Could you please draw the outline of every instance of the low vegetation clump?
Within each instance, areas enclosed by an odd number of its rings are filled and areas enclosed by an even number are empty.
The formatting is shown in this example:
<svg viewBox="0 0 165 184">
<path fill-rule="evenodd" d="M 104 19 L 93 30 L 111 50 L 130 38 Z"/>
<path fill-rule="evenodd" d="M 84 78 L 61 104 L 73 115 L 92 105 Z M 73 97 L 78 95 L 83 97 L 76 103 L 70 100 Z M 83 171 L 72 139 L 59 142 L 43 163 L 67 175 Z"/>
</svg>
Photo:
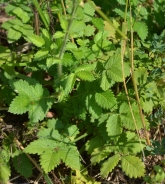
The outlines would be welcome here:
<svg viewBox="0 0 165 184">
<path fill-rule="evenodd" d="M 43 1 L 31 0 L 25 1 L 21 0 L 3 1 L 0 7 L 1 20 L 0 35 L 0 122 L 1 132 L 0 137 L 1 141 L 0 154 L 0 183 L 5 184 L 10 182 L 49 183 L 83 184 L 112 183 L 139 183 L 160 184 L 165 182 L 165 140 L 164 136 L 165 114 L 165 34 L 165 5 L 164 0 L 147 1 L 143 0 L 118 0 L 106 1 L 65 0 Z"/>
</svg>

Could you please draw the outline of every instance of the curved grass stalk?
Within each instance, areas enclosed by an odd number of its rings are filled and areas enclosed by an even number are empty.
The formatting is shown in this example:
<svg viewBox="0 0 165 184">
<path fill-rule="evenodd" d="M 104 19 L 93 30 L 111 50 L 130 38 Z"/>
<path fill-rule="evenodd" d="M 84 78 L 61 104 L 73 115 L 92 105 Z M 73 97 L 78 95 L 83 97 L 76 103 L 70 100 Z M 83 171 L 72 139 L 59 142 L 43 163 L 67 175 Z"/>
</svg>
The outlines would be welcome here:
<svg viewBox="0 0 165 184">
<path fill-rule="evenodd" d="M 128 90 L 126 84 L 124 72 L 124 55 L 126 48 L 126 40 L 122 40 L 121 43 L 121 59 L 122 71 L 122 75 L 124 87 L 128 103 L 132 117 L 133 121 L 135 126 L 136 132 L 137 133 L 141 148 L 143 156 L 144 159 L 145 157 L 145 155 L 143 150 L 142 145 L 140 138 L 140 136 L 138 130 L 137 124 L 133 111 L 129 96 Z M 123 33 L 125 33 L 126 35 L 127 31 L 127 26 L 126 22 L 123 22 L 122 29 L 123 29 Z"/>
<path fill-rule="evenodd" d="M 124 87 L 128 103 L 132 117 L 133 121 L 135 126 L 136 132 L 137 133 L 141 148 L 143 156 L 143 159 L 145 159 L 145 155 L 143 150 L 142 145 L 140 138 L 140 136 L 138 130 L 137 124 L 133 111 L 129 96 L 128 90 L 126 84 L 124 72 L 124 56 L 126 48 L 126 41 L 127 40 L 123 39 L 121 41 L 121 59 L 122 71 L 122 75 Z M 125 16 L 124 21 L 122 25 L 122 31 L 124 35 L 127 35 L 127 27 L 126 16 L 128 4 L 128 0 L 126 1 Z"/>
<path fill-rule="evenodd" d="M 138 90 L 135 78 L 134 71 L 134 55 L 133 46 L 134 48 L 133 39 L 133 32 L 132 19 L 131 4 L 129 1 L 130 7 L 130 14 L 131 30 L 131 52 L 129 54 L 130 57 L 129 57 L 131 65 L 131 71 L 132 77 L 132 81 L 135 92 L 135 94 L 138 106 L 141 119 L 145 133 L 146 141 L 148 145 L 151 145 L 149 138 L 149 136 L 146 128 L 146 124 L 144 118 L 143 111 L 142 113 L 142 108 L 140 102 L 139 93 L 138 95 Z"/>
</svg>

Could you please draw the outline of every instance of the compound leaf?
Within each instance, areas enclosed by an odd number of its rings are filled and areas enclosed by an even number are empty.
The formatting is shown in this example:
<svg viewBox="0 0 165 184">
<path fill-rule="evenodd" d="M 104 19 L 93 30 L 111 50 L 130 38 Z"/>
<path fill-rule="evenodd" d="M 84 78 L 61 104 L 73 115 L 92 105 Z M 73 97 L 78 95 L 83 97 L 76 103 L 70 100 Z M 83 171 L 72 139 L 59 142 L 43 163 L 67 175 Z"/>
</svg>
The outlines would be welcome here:
<svg viewBox="0 0 165 184">
<path fill-rule="evenodd" d="M 31 80 L 31 84 L 33 84 L 33 86 L 28 84 L 28 82 L 22 80 L 18 80 L 20 81 L 14 82 L 13 86 L 16 91 L 17 91 L 19 95 L 16 97 L 14 99 L 10 105 L 9 110 L 9 112 L 16 114 L 20 114 L 24 113 L 28 111 L 29 115 L 30 121 L 35 122 L 39 121 L 37 120 L 42 120 L 45 116 L 47 112 L 50 108 L 52 104 L 54 101 L 53 99 L 48 97 L 49 96 L 49 92 L 45 89 L 42 88 L 42 85 L 38 84 L 35 80 Z"/>
</svg>

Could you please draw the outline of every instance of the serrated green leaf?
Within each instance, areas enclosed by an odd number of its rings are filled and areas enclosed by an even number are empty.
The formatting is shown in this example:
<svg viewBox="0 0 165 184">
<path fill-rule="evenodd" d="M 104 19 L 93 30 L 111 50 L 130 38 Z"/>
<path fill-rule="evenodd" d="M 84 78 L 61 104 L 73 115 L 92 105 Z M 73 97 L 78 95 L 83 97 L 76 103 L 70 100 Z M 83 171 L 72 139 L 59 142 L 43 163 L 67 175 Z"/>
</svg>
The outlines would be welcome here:
<svg viewBox="0 0 165 184">
<path fill-rule="evenodd" d="M 64 163 L 73 169 L 78 170 L 80 170 L 80 163 L 79 154 L 77 148 L 74 146 L 65 146 L 61 147 L 60 151 L 61 155 L 61 159 L 62 159 Z"/>
<path fill-rule="evenodd" d="M 87 81 L 91 81 L 95 80 L 94 76 L 91 72 L 87 71 L 78 71 L 77 73 L 76 71 L 76 76 L 81 79 Z"/>
<path fill-rule="evenodd" d="M 124 155 L 127 155 L 128 153 L 132 154 L 136 154 L 140 152 L 142 152 L 142 151 L 145 146 L 145 142 L 142 138 L 140 141 L 138 137 L 135 133 L 127 131 L 126 134 L 126 140 L 125 140 L 120 137 L 122 139 L 118 142 L 123 142 L 120 146 L 119 144 L 120 150 Z"/>
<path fill-rule="evenodd" d="M 83 64 L 76 68 L 75 73 L 81 71 L 92 71 L 96 68 L 96 64 L 95 63 L 93 64 Z"/>
<path fill-rule="evenodd" d="M 87 143 L 85 145 L 85 149 L 89 155 L 90 154 L 94 151 L 95 148 L 101 147 L 99 146 L 104 144 L 104 143 L 103 139 L 101 137 L 97 136 L 92 139 L 87 141 Z"/>
<path fill-rule="evenodd" d="M 34 56 L 34 60 L 37 61 L 43 59 L 48 56 L 49 50 L 46 48 L 44 48 L 36 52 L 36 54 Z"/>
<path fill-rule="evenodd" d="M 27 35 L 28 39 L 36 46 L 38 47 L 42 47 L 45 43 L 44 39 L 41 37 L 37 35 L 33 35 L 35 34 L 31 35 Z"/>
<path fill-rule="evenodd" d="M 100 87 L 105 91 L 109 89 L 110 87 L 110 81 L 107 76 L 106 71 L 103 71 L 102 74 Z"/>
<path fill-rule="evenodd" d="M 47 127 L 51 129 L 58 130 L 59 130 L 64 128 L 64 124 L 58 119 L 49 119 L 47 123 Z"/>
<path fill-rule="evenodd" d="M 41 166 L 43 169 L 45 173 L 47 173 L 54 169 L 59 163 L 60 165 L 61 159 L 61 155 L 60 148 L 56 147 L 58 148 L 54 148 L 54 150 L 45 150 L 45 151 L 40 157 L 40 162 Z"/>
<path fill-rule="evenodd" d="M 118 49 L 113 56 L 110 57 L 110 58 L 105 65 L 106 66 L 104 66 L 107 72 L 108 77 L 114 81 L 117 82 L 121 82 L 123 81 L 122 74 L 121 59 L 120 53 L 120 49 Z M 124 63 L 124 71 L 125 77 L 129 76 L 130 74 L 130 70 L 129 65 L 128 63 Z"/>
<path fill-rule="evenodd" d="M 72 125 L 68 127 L 67 130 L 67 136 L 70 137 L 71 140 L 75 140 L 73 139 L 79 134 L 79 130 L 77 126 L 76 125 Z"/>
<path fill-rule="evenodd" d="M 36 154 L 40 155 L 47 150 L 48 150 L 48 149 L 53 151 L 54 149 L 54 148 L 58 147 L 58 145 L 54 140 L 46 139 L 42 140 L 38 139 L 40 140 L 36 140 L 30 143 L 24 150 L 25 153 Z"/>
<path fill-rule="evenodd" d="M 62 60 L 62 65 L 66 66 L 70 66 L 74 64 L 75 59 L 74 59 L 72 54 L 68 53 L 65 53 Z"/>
<path fill-rule="evenodd" d="M 15 25 L 11 27 L 8 31 L 7 37 L 10 42 L 13 42 L 19 39 L 21 36 L 22 35 L 20 31 L 17 31 L 21 28 L 20 27 L 19 25 Z"/>
<path fill-rule="evenodd" d="M 98 30 L 103 31 L 104 29 L 104 23 L 102 19 L 100 18 L 92 18 L 92 22 L 93 24 Z"/>
<path fill-rule="evenodd" d="M 106 21 L 104 21 L 104 30 L 108 31 L 108 37 L 109 37 L 115 41 L 115 42 L 119 40 L 115 40 L 117 39 L 116 36 L 117 38 L 116 33 L 116 29 L 114 29 L 113 25 L 114 26 L 117 28 L 119 28 L 120 24 L 114 19 L 112 20 L 113 26 L 111 24 L 110 24 Z"/>
<path fill-rule="evenodd" d="M 108 34 L 108 32 L 106 31 L 99 31 L 94 37 L 94 41 L 96 44 L 100 42 L 100 43 L 107 38 Z"/>
<path fill-rule="evenodd" d="M 95 96 L 96 101 L 99 106 L 106 109 L 110 109 L 116 105 L 117 104 L 116 99 L 113 94 L 112 91 L 107 91 L 100 93 L 96 93 Z"/>
<path fill-rule="evenodd" d="M 54 39 L 55 37 L 55 39 L 64 37 L 66 35 L 64 33 L 60 31 L 56 31 L 53 36 Z"/>
<path fill-rule="evenodd" d="M 88 37 L 88 36 L 92 36 L 94 34 L 95 28 L 92 26 L 91 25 L 87 25 L 84 30 L 84 35 Z"/>
<path fill-rule="evenodd" d="M 42 128 L 44 129 L 40 129 L 37 135 L 38 138 L 43 139 L 54 139 L 56 141 L 61 141 L 61 137 L 58 131 L 51 128 Z"/>
<path fill-rule="evenodd" d="M 110 155 L 110 153 L 114 151 L 111 147 L 112 146 L 107 146 L 109 147 L 95 148 L 91 155 L 91 159 L 90 160 L 92 164 L 94 164 L 98 163 L 106 158 Z"/>
<path fill-rule="evenodd" d="M 41 100 L 34 101 L 33 100 L 29 106 L 28 112 L 30 121 L 34 123 L 39 121 L 43 120 L 46 115 L 46 114 L 51 107 L 52 103 L 53 105 L 54 100 L 50 98 L 46 97 L 48 98 L 43 97 L 41 98 L 39 99 Z"/>
<path fill-rule="evenodd" d="M 28 95 L 24 94 L 20 96 L 16 96 L 12 102 L 11 102 L 10 106 L 9 111 L 14 113 L 17 114 L 22 114 L 26 112 L 27 112 L 27 110 L 29 106 L 29 100 L 31 99 L 27 99 L 30 97 Z M 21 107 L 20 105 L 21 103 Z"/>
<path fill-rule="evenodd" d="M 108 174 L 108 173 L 112 171 L 118 163 L 120 159 L 120 155 L 118 154 L 115 155 L 111 157 L 102 164 L 101 169 L 101 173 L 100 173 L 102 177 L 106 177 Z"/>
<path fill-rule="evenodd" d="M 73 20 L 72 24 L 71 25 L 70 32 L 73 37 L 79 37 L 83 36 L 84 30 L 86 27 L 85 23 L 82 21 L 77 20 Z"/>
<path fill-rule="evenodd" d="M 95 100 L 94 95 L 88 95 L 86 98 L 86 106 L 89 111 L 89 112 L 91 115 L 91 122 L 94 122 L 94 120 L 99 118 L 102 112 L 102 110 L 100 106 L 99 107 Z"/>
<path fill-rule="evenodd" d="M 27 23 L 30 19 L 29 15 L 19 7 L 16 7 L 12 12 L 18 17 L 22 20 L 23 23 Z"/>
<path fill-rule="evenodd" d="M 67 42 L 66 49 L 66 50 L 73 51 L 77 51 L 78 49 L 77 45 L 75 43 L 69 42 L 68 44 Z"/>
<path fill-rule="evenodd" d="M 57 58 L 49 57 L 47 57 L 46 62 L 47 67 L 49 68 L 53 65 L 56 64 L 60 64 L 61 62 L 61 60 Z"/>
<path fill-rule="evenodd" d="M 26 178 L 30 177 L 32 174 L 33 165 L 32 164 L 28 157 L 23 153 L 15 155 L 12 159 L 14 167 L 20 174 Z"/>
<path fill-rule="evenodd" d="M 9 165 L 5 165 L 3 162 L 2 164 L 0 160 L 1 167 L 0 168 L 0 183 L 2 184 L 6 184 L 9 179 L 9 178 L 11 175 L 11 171 Z"/>
<path fill-rule="evenodd" d="M 0 154 L 0 183 L 5 184 L 6 184 L 9 179 L 10 175 L 11 177 L 11 172 L 10 165 L 7 158 L 7 161 L 6 158 L 4 158 L 6 156 L 6 152 L 3 158 L 3 155 L 2 156 L 3 149 Z"/>
<path fill-rule="evenodd" d="M 94 3 L 92 2 L 88 2 L 84 4 L 84 14 L 85 14 L 84 18 L 84 22 L 88 22 L 93 18 L 95 11 L 94 6 L 90 3 Z"/>
<path fill-rule="evenodd" d="M 121 165 L 122 169 L 125 173 L 125 174 L 131 178 L 135 178 L 144 176 L 145 172 L 145 168 L 143 163 L 138 157 L 132 156 L 124 156 L 126 157 L 122 157 L 121 161 Z"/>
<path fill-rule="evenodd" d="M 118 114 L 114 114 L 112 115 L 108 118 L 106 125 L 107 129 L 107 131 L 109 136 L 119 136 L 122 132 L 122 128 L 121 123 L 119 117 L 119 115 Z"/>
<path fill-rule="evenodd" d="M 52 39 L 49 33 L 46 29 L 42 29 L 42 37 L 45 41 L 45 47 L 49 50 L 50 50 L 52 43 Z"/>
<path fill-rule="evenodd" d="M 136 68 L 134 74 L 137 84 L 142 85 L 146 83 L 147 81 L 148 74 L 147 69 L 143 67 L 138 67 L 140 68 Z"/>
<path fill-rule="evenodd" d="M 20 20 L 16 18 L 16 19 L 9 20 L 3 23 L 1 27 L 7 30 L 9 30 L 9 27 L 10 29 L 13 25 L 17 25 L 22 26 L 25 25 L 20 21 L 22 20 Z"/>
<path fill-rule="evenodd" d="M 137 32 L 138 35 L 141 39 L 143 42 L 145 40 L 148 34 L 148 28 L 145 22 L 135 22 L 133 28 L 135 32 Z"/>
<path fill-rule="evenodd" d="M 29 115 L 30 121 L 35 122 L 36 122 L 43 119 L 46 115 L 47 112 L 51 107 L 54 101 L 53 99 L 49 97 L 49 92 L 45 89 L 42 88 L 42 85 L 41 85 L 34 80 L 30 80 L 33 81 L 33 86 L 28 84 L 28 82 L 21 80 L 18 81 L 14 82 L 13 87 L 14 85 L 14 89 L 15 89 L 18 91 L 19 95 L 15 98 L 14 99 L 10 105 L 9 110 L 9 112 L 11 112 L 15 114 L 21 114 L 25 112 L 25 110 L 27 111 Z M 25 101 L 20 101 L 23 100 Z M 19 107 L 18 105 L 19 103 Z"/>
<path fill-rule="evenodd" d="M 120 115 L 121 121 L 123 124 L 123 126 L 129 130 L 135 130 L 135 126 L 132 115 L 129 109 L 129 105 L 125 103 L 123 104 L 122 104 L 120 109 L 121 117 Z M 133 111 L 136 122 L 136 127 L 137 125 L 138 130 L 142 128 L 143 128 L 143 126 L 142 121 L 140 116 L 138 107 L 136 103 L 133 103 L 132 106 Z M 144 116 L 144 119 L 147 125 L 147 120 Z"/>
<path fill-rule="evenodd" d="M 61 80 L 60 84 L 63 88 L 65 92 L 65 95 L 68 95 L 72 90 L 74 86 L 76 79 L 76 77 L 74 73 L 72 73 L 65 78 Z"/>
</svg>

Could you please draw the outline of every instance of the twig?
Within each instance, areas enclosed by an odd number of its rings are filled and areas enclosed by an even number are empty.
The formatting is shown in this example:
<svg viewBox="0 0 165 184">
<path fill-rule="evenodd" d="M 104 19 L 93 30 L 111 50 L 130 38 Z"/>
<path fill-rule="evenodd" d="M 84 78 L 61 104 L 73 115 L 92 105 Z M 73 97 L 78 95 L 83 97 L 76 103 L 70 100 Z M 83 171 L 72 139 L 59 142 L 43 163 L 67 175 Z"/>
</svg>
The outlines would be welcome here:
<svg viewBox="0 0 165 184">
<path fill-rule="evenodd" d="M 43 173 L 42 169 L 40 167 L 32 157 L 27 153 L 25 153 L 26 155 L 29 159 L 40 172 Z M 22 150 L 24 150 L 24 148 L 19 141 L 15 138 L 14 139 L 14 140 L 16 143 L 21 149 Z"/>
<path fill-rule="evenodd" d="M 134 72 L 134 55 L 133 46 L 134 48 L 133 39 L 133 34 L 132 19 L 131 6 L 131 2 L 130 5 L 130 14 L 131 30 L 131 50 L 130 57 L 131 67 L 132 79 L 133 85 L 135 92 L 135 94 L 138 106 L 141 119 L 145 133 L 146 140 L 148 145 L 151 145 L 149 138 L 149 136 L 146 128 L 146 124 L 144 118 L 143 111 L 142 113 L 142 108 L 140 104 L 140 100 L 139 96 L 136 82 Z"/>
<path fill-rule="evenodd" d="M 145 159 L 145 155 L 143 150 L 142 145 L 140 138 L 139 132 L 138 131 L 137 122 L 135 118 L 134 114 L 130 100 L 129 94 L 128 91 L 126 84 L 124 72 L 124 56 L 126 48 L 126 41 L 127 40 L 123 39 L 121 41 L 121 59 L 122 71 L 122 75 L 124 87 L 128 103 L 132 117 L 135 127 L 137 133 L 141 148 L 143 156 L 143 159 Z M 125 14 L 125 18 L 122 26 L 122 31 L 124 35 L 127 35 L 127 26 L 126 17 L 128 2 L 128 0 L 126 2 Z"/>
</svg>

